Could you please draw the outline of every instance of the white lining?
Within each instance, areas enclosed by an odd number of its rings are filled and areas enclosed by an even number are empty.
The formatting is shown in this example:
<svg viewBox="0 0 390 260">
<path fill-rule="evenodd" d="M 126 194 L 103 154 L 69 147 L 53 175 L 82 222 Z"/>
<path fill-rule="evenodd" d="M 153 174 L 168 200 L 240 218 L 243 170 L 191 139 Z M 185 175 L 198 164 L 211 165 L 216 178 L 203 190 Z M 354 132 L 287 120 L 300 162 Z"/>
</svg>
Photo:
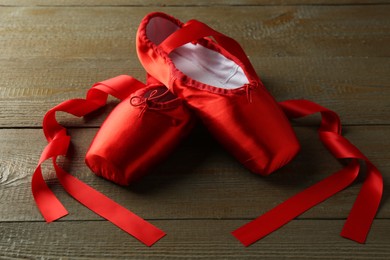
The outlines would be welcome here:
<svg viewBox="0 0 390 260">
<path fill-rule="evenodd" d="M 233 61 L 227 58 L 218 52 L 207 48 L 199 44 L 188 43 L 176 49 L 169 55 L 176 67 L 178 69 L 191 78 L 202 83 L 213 86 L 226 89 L 233 89 L 241 87 L 249 82 L 241 67 Z M 171 34 L 181 28 L 169 20 L 161 17 L 154 17 L 149 22 L 146 28 L 146 35 L 152 42 L 158 45 Z"/>
</svg>

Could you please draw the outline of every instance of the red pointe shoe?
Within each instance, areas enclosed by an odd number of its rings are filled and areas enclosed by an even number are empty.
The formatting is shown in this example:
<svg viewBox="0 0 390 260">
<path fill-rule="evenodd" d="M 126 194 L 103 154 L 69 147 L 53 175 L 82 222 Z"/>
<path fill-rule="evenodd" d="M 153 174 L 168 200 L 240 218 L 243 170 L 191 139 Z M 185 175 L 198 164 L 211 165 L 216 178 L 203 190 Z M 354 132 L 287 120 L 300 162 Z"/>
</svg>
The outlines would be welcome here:
<svg viewBox="0 0 390 260">
<path fill-rule="evenodd" d="M 69 113 L 78 117 L 84 116 L 106 105 L 108 95 L 112 95 L 122 101 L 109 116 L 95 138 L 88 152 L 86 161 L 95 173 L 115 182 L 124 185 L 137 178 L 169 153 L 180 140 L 192 127 L 192 114 L 182 105 L 181 100 L 172 95 L 162 84 L 153 84 L 153 79 L 149 77 L 149 84 L 146 85 L 129 76 L 122 75 L 94 84 L 87 94 L 85 99 L 78 98 L 64 101 L 48 111 L 43 119 L 43 129 L 48 143 L 43 151 L 33 176 L 31 185 L 33 196 L 40 211 L 47 222 L 52 222 L 68 214 L 68 212 L 47 185 L 42 175 L 41 164 L 51 158 L 57 178 L 68 193 L 86 207 L 114 224 L 146 245 L 151 246 L 165 235 L 163 231 L 107 197 L 65 171 L 56 161 L 57 157 L 66 155 L 69 147 L 71 137 L 67 133 L 66 128 L 60 125 L 56 119 L 56 112 L 60 111 Z"/>
<path fill-rule="evenodd" d="M 123 185 L 127 185 L 136 180 L 151 169 L 168 155 L 189 132 L 192 128 L 194 120 L 192 115 L 188 109 L 183 105 L 182 100 L 175 96 L 164 86 L 160 83 L 149 83 L 122 101 L 111 113 L 104 122 L 95 137 L 86 155 L 86 163 L 94 173 L 118 184 Z M 149 81 L 154 80 L 149 77 Z"/>
<path fill-rule="evenodd" d="M 192 20 L 184 24 L 171 16 L 163 13 L 152 13 L 143 18 L 137 33 L 137 53 L 142 64 L 147 72 L 165 85 L 176 95 L 184 100 L 189 107 L 193 109 L 216 138 L 243 164 L 253 172 L 263 175 L 267 175 L 289 162 L 295 155 L 299 149 L 299 144 L 289 122 L 281 109 L 265 88 L 256 73 L 241 47 L 236 41 L 212 29 L 199 21 Z M 209 36 L 213 37 L 217 42 L 212 41 Z"/>
</svg>

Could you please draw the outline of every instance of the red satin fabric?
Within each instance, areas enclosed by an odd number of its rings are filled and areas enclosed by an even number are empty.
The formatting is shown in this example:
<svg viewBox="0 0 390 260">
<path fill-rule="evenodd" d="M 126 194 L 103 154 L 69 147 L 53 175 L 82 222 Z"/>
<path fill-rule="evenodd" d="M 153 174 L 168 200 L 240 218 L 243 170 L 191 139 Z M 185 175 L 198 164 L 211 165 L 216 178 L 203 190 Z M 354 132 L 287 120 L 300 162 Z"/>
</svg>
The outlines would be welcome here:
<svg viewBox="0 0 390 260">
<path fill-rule="evenodd" d="M 47 222 L 51 222 L 60 218 L 68 214 L 67 211 L 46 184 L 42 175 L 41 164 L 51 157 L 57 177 L 64 188 L 70 195 L 97 214 L 105 218 L 142 242 L 147 246 L 151 246 L 166 234 L 159 229 L 95 190 L 63 170 L 56 162 L 57 157 L 61 155 L 65 157 L 70 141 L 70 137 L 66 133 L 66 129 L 56 122 L 55 113 L 58 111 L 66 112 L 79 117 L 83 116 L 105 105 L 107 98 L 109 94 L 122 100 L 128 97 L 132 92 L 145 87 L 144 84 L 128 76 L 122 75 L 96 84 L 88 91 L 86 99 L 78 99 L 68 100 L 56 106 L 47 112 L 43 121 L 43 128 L 48 144 L 42 154 L 32 178 L 32 192 L 37 205 L 43 216 Z"/>
<path fill-rule="evenodd" d="M 128 97 L 115 108 L 106 119 L 94 139 L 86 155 L 86 163 L 94 173 L 114 182 L 121 185 L 128 185 L 138 179 L 146 173 L 150 171 L 155 165 L 167 157 L 189 132 L 192 128 L 194 121 L 192 115 L 187 108 L 183 106 L 182 101 L 169 92 L 168 89 L 160 84 L 152 84 L 137 91 Z"/>
<path fill-rule="evenodd" d="M 378 170 L 359 150 L 341 135 L 341 127 L 338 115 L 332 111 L 306 100 L 294 100 L 282 102 L 278 105 L 264 87 L 242 49 L 233 39 L 219 33 L 198 21 L 191 21 L 184 25 L 179 21 L 165 14 L 155 13 L 148 16 L 141 24 L 137 38 L 137 51 L 146 70 L 157 79 L 153 83 L 163 82 L 193 109 L 220 142 L 246 166 L 254 172 L 266 175 L 286 164 L 295 154 L 299 147 L 294 133 L 283 112 L 290 118 L 297 118 L 320 112 L 322 117 L 319 135 L 322 142 L 335 157 L 341 159 L 351 159 L 347 166 L 320 182 L 299 193 L 263 215 L 233 232 L 235 237 L 247 246 L 269 234 L 312 207 L 347 187 L 357 178 L 360 168 L 358 160 L 364 160 L 367 166 L 367 176 L 342 231 L 341 236 L 364 243 L 379 206 L 383 189 L 383 180 Z M 61 111 L 81 117 L 105 105 L 109 94 L 123 100 L 108 117 L 93 141 L 86 157 L 87 163 L 95 173 L 117 183 L 125 185 L 138 178 L 171 151 L 183 135 L 187 134 L 191 127 L 191 114 L 173 98 L 164 101 L 164 95 L 159 96 L 159 85 L 146 85 L 128 76 L 120 76 L 94 85 L 88 92 L 86 99 L 75 99 L 66 101 L 48 111 L 43 122 L 43 128 L 48 144 L 42 154 L 32 179 L 32 191 L 38 207 L 47 222 L 53 221 L 67 215 L 67 211 L 46 184 L 42 176 L 41 165 L 44 161 L 51 158 L 58 178 L 67 192 L 81 203 L 149 246 L 153 244 L 166 234 L 162 231 L 90 187 L 65 171 L 56 162 L 57 157 L 66 155 L 70 141 L 65 128 L 56 122 L 55 113 Z M 209 39 L 203 39 L 199 43 L 216 50 L 240 64 L 244 68 L 250 83 L 237 89 L 230 90 L 218 88 L 195 81 L 187 77 L 177 70 L 169 59 L 168 53 L 179 46 L 207 36 L 212 36 L 218 41 L 217 45 Z M 170 35 L 160 46 L 155 46 L 146 38 L 145 29 L 149 19 L 157 15 L 171 20 L 183 28 Z M 144 150 L 141 154 L 138 149 Z"/>
<path fill-rule="evenodd" d="M 146 16 L 142 21 L 137 33 L 137 52 L 141 62 L 146 70 L 154 77 L 169 87 L 173 93 L 184 99 L 189 106 L 194 110 L 213 134 L 237 159 L 251 170 L 261 174 L 266 175 L 287 163 L 299 148 L 292 133 L 291 128 L 272 98 L 265 89 L 239 44 L 230 38 L 193 19 L 185 24 L 170 16 L 162 13 L 153 13 Z M 379 172 L 375 167 L 360 151 L 341 136 L 341 128 L 337 114 L 312 102 L 306 101 L 287 101 L 279 104 L 290 119 L 321 112 L 322 118 L 319 135 L 325 146 L 338 158 L 351 158 L 352 160 L 348 166 L 321 182 L 298 194 L 257 219 L 233 232 L 236 237 L 246 246 L 251 244 L 280 227 L 310 208 L 350 185 L 357 178 L 360 167 L 356 159 L 362 159 L 367 163 L 368 172 L 366 180 L 342 231 L 342 236 L 346 237 L 361 243 L 365 241 L 367 235 L 381 199 L 382 191 L 382 178 Z M 220 53 L 239 64 L 244 70 L 249 80 L 250 84 L 238 89 L 230 90 L 218 88 L 195 81 L 177 69 L 174 63 L 169 57 L 169 53 L 180 46 L 189 42 L 202 45 Z M 156 45 L 148 37 L 148 23 L 156 17 L 168 20 L 180 27 Z M 218 43 L 213 42 L 208 36 L 212 36 Z"/>
<path fill-rule="evenodd" d="M 152 13 L 143 19 L 137 34 L 137 52 L 141 62 L 148 73 L 155 78 L 166 85 L 174 94 L 183 99 L 188 106 L 196 113 L 216 139 L 246 167 L 257 174 L 267 175 L 286 164 L 295 156 L 299 149 L 299 144 L 288 120 L 276 102 L 263 85 L 239 44 L 232 39 L 212 29 L 203 23 L 193 20 L 185 24 L 170 16 L 162 13 Z M 188 42 L 195 42 L 222 54 L 241 66 L 250 84 L 234 89 L 220 88 L 202 83 L 193 79 L 179 71 L 168 55 L 172 50 Z M 168 20 L 182 28 L 175 31 L 157 46 L 148 37 L 147 29 L 151 20 L 157 17 Z M 212 36 L 218 41 L 218 45 L 208 38 L 204 36 Z M 196 41 L 203 37 L 202 41 Z"/>
<path fill-rule="evenodd" d="M 289 118 L 298 118 L 320 112 L 322 117 L 322 121 L 319 130 L 319 136 L 322 142 L 335 157 L 341 159 L 352 159 L 347 166 L 318 183 L 297 194 L 261 216 L 232 232 L 235 237 L 244 245 L 248 246 L 279 228 L 307 210 L 349 186 L 357 177 L 359 173 L 360 167 L 358 160 L 364 160 L 367 166 L 367 173 L 366 178 L 340 235 L 360 243 L 364 243 L 379 206 L 383 190 L 383 182 L 381 174 L 375 166 L 352 144 L 348 140 L 341 136 L 341 127 L 339 118 L 336 113 L 310 101 L 304 100 L 290 100 L 279 103 L 280 105 Z"/>
</svg>

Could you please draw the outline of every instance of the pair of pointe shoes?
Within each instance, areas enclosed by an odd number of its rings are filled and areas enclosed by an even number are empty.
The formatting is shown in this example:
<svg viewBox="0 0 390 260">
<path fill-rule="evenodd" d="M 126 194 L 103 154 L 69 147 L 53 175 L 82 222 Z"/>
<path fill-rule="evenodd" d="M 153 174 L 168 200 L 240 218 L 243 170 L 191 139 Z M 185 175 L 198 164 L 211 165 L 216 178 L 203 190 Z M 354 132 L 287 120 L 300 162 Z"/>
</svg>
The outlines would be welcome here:
<svg viewBox="0 0 390 260">
<path fill-rule="evenodd" d="M 129 76 L 122 75 L 96 84 L 88 91 L 86 99 L 75 99 L 64 101 L 48 111 L 43 120 L 43 128 L 48 144 L 42 154 L 32 179 L 32 191 L 38 207 L 48 223 L 69 214 L 44 181 L 41 169 L 41 163 L 51 157 L 58 178 L 65 190 L 86 207 L 110 221 L 148 246 L 152 245 L 164 236 L 164 232 L 90 187 L 62 169 L 56 162 L 57 157 L 66 154 L 71 140 L 65 129 L 55 120 L 55 113 L 60 110 L 78 116 L 83 116 L 105 105 L 108 94 L 118 98 L 121 102 L 108 117 L 95 137 L 86 155 L 86 163 L 96 174 L 121 185 L 127 185 L 139 178 L 167 156 L 192 129 L 195 118 L 199 118 L 221 144 L 252 172 L 262 175 L 268 175 L 290 161 L 299 150 L 299 144 L 285 114 L 294 119 L 320 112 L 322 117 L 318 135 L 325 146 L 337 159 L 349 159 L 349 163 L 342 169 L 292 197 L 254 220 L 231 232 L 245 247 L 271 233 L 312 207 L 347 187 L 358 177 L 360 167 L 359 160 L 364 161 L 367 167 L 366 178 L 340 235 L 364 244 L 380 203 L 383 190 L 383 181 L 380 172 L 357 148 L 341 135 L 341 126 L 338 114 L 308 100 L 290 100 L 277 104 L 264 87 L 244 52 L 237 42 L 196 20 L 192 20 L 184 24 L 171 16 L 161 13 L 151 13 L 143 19 L 137 33 L 137 54 L 148 75 L 146 85 Z"/>
<path fill-rule="evenodd" d="M 299 144 L 288 120 L 279 106 L 263 85 L 243 50 L 236 41 L 212 29 L 199 21 L 192 20 L 184 24 L 173 17 L 163 13 L 152 13 L 143 18 L 137 33 L 137 50 L 138 56 L 148 75 L 147 85 L 139 83 L 137 87 L 131 86 L 136 90 L 118 105 L 108 117 L 97 134 L 86 155 L 86 163 L 94 173 L 121 185 L 126 185 L 139 178 L 167 156 L 192 129 L 195 117 L 199 118 L 218 141 L 245 166 L 256 174 L 267 175 L 288 163 L 299 151 Z"/>
</svg>

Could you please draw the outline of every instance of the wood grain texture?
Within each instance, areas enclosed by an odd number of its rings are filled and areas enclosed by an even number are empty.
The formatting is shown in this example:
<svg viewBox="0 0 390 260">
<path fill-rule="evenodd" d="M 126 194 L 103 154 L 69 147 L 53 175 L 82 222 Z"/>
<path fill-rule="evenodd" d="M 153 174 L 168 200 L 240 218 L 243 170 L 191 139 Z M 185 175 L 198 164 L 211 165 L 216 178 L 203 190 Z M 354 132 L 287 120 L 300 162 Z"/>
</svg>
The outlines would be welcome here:
<svg viewBox="0 0 390 260">
<path fill-rule="evenodd" d="M 387 47 L 390 40 L 388 33 L 390 27 L 388 14 L 390 9 L 389 5 L 372 5 L 367 6 L 289 6 L 229 7 L 199 7 L 195 8 L 177 7 L 119 7 L 18 7 L 0 8 L 2 31 L 0 35 L 2 47 L 1 58 L 44 58 L 51 59 L 60 58 L 65 62 L 74 59 L 82 60 L 88 58 L 129 59 L 128 53 L 135 53 L 135 33 L 142 18 L 148 13 L 154 11 L 162 11 L 173 15 L 184 21 L 195 18 L 208 24 L 236 39 L 245 49 L 248 55 L 262 57 L 306 56 L 311 57 L 389 57 L 390 51 Z"/>
<path fill-rule="evenodd" d="M 7 6 L 138 6 L 192 6 L 228 6 L 232 5 L 236 6 L 255 5 L 306 5 L 347 5 L 370 4 L 386 4 L 390 3 L 390 0 L 242 0 L 238 1 L 230 0 L 215 0 L 211 1 L 203 0 L 189 0 L 185 1 L 175 0 L 164 1 L 144 0 L 0 0 L 0 5 Z"/>
<path fill-rule="evenodd" d="M 1 8 L 2 50 L 2 58 L 33 57 L 60 58 L 66 61 L 72 58 L 80 59 L 97 57 L 111 59 L 122 58 L 135 48 L 135 33 L 142 18 L 148 13 L 154 11 L 162 11 L 173 15 L 184 21 L 195 18 L 209 24 L 222 32 L 227 33 L 243 45 L 248 55 L 254 55 L 262 57 L 300 56 L 345 57 L 388 57 L 390 52 L 386 47 L 390 40 L 388 35 L 389 23 L 389 5 L 374 5 L 372 6 L 286 6 L 232 7 L 199 7 L 195 8 L 177 7 L 161 7 L 157 8 L 141 7 L 108 7 L 104 8 L 94 7 L 85 8 L 81 7 L 18 7 Z"/>
<path fill-rule="evenodd" d="M 328 58 L 315 59 L 300 57 L 272 58 L 254 57 L 252 60 L 268 89 L 278 101 L 297 98 L 303 98 L 312 100 L 338 112 L 344 125 L 369 124 L 388 124 L 390 119 L 390 75 L 387 70 L 390 65 L 389 59 L 383 58 L 340 58 L 336 59 Z M 2 62 L 5 66 L 0 72 L 1 81 L 0 86 L 0 127 L 14 126 L 19 127 L 40 127 L 43 116 L 47 110 L 61 102 L 68 99 L 85 97 L 87 90 L 95 82 L 121 74 L 130 74 L 143 81 L 145 75 L 135 58 L 131 60 L 92 60 L 67 62 L 55 61 L 42 61 L 36 66 L 37 61 L 25 61 L 26 66 L 19 66 L 14 62 Z M 72 116 L 59 116 L 61 122 L 69 126 L 99 126 L 116 103 L 113 98 L 110 105 L 84 120 L 79 120 Z M 95 64 L 92 69 L 90 63 Z"/>
<path fill-rule="evenodd" d="M 182 1 L 120 0 L 0 0 L 0 259 L 92 259 L 184 259 L 188 258 L 255 259 L 390 259 L 390 174 L 390 72 L 390 0 L 267 0 L 217 1 L 195 0 Z M 302 152 L 287 166 L 266 178 L 251 174 L 217 144 L 204 128 L 198 127 L 168 159 L 142 180 L 129 187 L 120 187 L 94 175 L 84 164 L 84 155 L 99 125 L 118 101 L 111 99 L 108 106 L 81 119 L 62 114 L 58 114 L 59 121 L 69 127 L 73 141 L 68 158 L 61 158 L 60 163 L 75 176 L 166 231 L 168 235 L 151 248 L 145 246 L 79 204 L 63 191 L 48 163 L 43 164 L 44 174 L 50 186 L 71 214 L 51 225 L 45 224 L 32 199 L 30 181 L 40 154 L 46 143 L 40 128 L 43 115 L 51 107 L 66 99 L 83 97 L 92 83 L 121 74 L 129 74 L 143 80 L 145 74 L 135 54 L 135 33 L 142 17 L 153 10 L 167 12 L 185 21 L 196 18 L 231 36 L 241 43 L 265 84 L 277 100 L 300 98 L 311 99 L 339 113 L 344 126 L 344 135 L 377 165 L 384 177 L 384 196 L 366 245 L 361 245 L 338 236 L 362 184 L 363 176 L 350 187 L 315 207 L 251 247 L 245 248 L 230 235 L 231 231 L 342 167 L 319 142 L 315 128 L 301 125 L 318 125 L 318 115 L 293 124 L 302 145 Z"/>
<path fill-rule="evenodd" d="M 385 47 L 390 45 L 390 19 L 388 15 L 390 6 L 321 6 L 260 7 L 220 8 L 159 8 L 185 20 L 195 17 L 212 25 L 235 38 L 243 45 L 259 74 L 277 100 L 296 98 L 306 98 L 320 103 L 339 112 L 345 124 L 388 124 L 390 111 L 390 76 L 388 72 L 390 49 Z M 141 79 L 145 76 L 135 54 L 135 31 L 142 17 L 153 9 L 128 7 L 82 8 L 12 8 L 0 8 L 0 68 L 0 81 L 0 127 L 39 127 L 45 111 L 65 99 L 84 97 L 86 91 L 94 82 L 125 73 Z M 89 126 L 99 126 L 102 120 L 89 121 Z M 72 119 L 65 122 L 71 125 L 82 125 Z"/>
<path fill-rule="evenodd" d="M 294 221 L 255 244 L 247 248 L 244 247 L 229 233 L 246 221 L 222 220 L 167 220 L 151 222 L 167 232 L 167 236 L 163 238 L 151 248 L 145 246 L 107 222 L 96 221 L 88 222 L 59 222 L 48 225 L 40 222 L 30 223 L 0 223 L 0 257 L 39 259 L 75 258 L 80 259 L 101 258 L 118 259 L 188 259 L 192 258 L 215 259 L 369 259 L 390 259 L 390 235 L 390 220 L 376 220 L 369 235 L 369 242 L 363 245 L 344 239 L 338 236 L 344 221 L 336 220 L 316 220 Z"/>
<path fill-rule="evenodd" d="M 300 191 L 324 178 L 340 168 L 340 164 L 325 150 L 317 139 L 315 128 L 295 127 L 302 146 L 302 151 L 295 160 L 281 170 L 266 178 L 251 174 L 229 155 L 202 129 L 196 130 L 178 150 L 153 172 L 138 183 L 126 188 L 115 185 L 93 175 L 84 163 L 84 154 L 97 129 L 75 129 L 71 131 L 74 143 L 70 156 L 73 162 L 65 161 L 63 166 L 79 178 L 116 201 L 144 217 L 155 219 L 220 218 L 226 219 L 237 218 L 254 218 Z M 40 130 L 0 130 L 0 140 L 3 145 L 0 149 L 0 206 L 0 221 L 42 220 L 32 200 L 30 188 L 30 179 L 44 144 L 44 139 Z M 390 127 L 386 126 L 354 127 L 346 128 L 346 136 L 362 150 L 378 167 L 383 173 L 385 180 L 390 178 L 390 163 L 387 156 L 390 146 Z M 358 183 L 304 214 L 300 218 L 346 218 L 362 184 Z M 46 174 L 55 192 L 72 213 L 64 219 L 70 220 L 99 219 L 99 218 L 69 197 L 54 178 L 52 170 L 46 166 Z M 387 202 L 390 185 L 385 181 L 385 194 L 378 218 L 390 218 L 390 206 Z"/>
</svg>

